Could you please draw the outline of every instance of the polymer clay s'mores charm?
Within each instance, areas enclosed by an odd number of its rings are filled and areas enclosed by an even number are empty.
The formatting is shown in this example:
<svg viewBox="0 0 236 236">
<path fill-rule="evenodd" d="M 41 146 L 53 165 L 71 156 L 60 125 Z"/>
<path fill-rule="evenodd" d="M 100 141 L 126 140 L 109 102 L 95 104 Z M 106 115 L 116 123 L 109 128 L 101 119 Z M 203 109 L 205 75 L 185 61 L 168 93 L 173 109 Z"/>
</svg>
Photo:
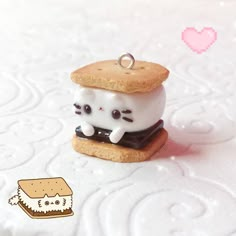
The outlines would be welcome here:
<svg viewBox="0 0 236 236">
<path fill-rule="evenodd" d="M 142 61 L 135 61 L 132 55 L 128 53 L 121 56 L 118 61 L 114 60 L 100 61 L 86 66 L 74 71 L 71 75 L 72 80 L 78 84 L 74 102 L 75 112 L 77 115 L 80 126 L 76 128 L 72 143 L 75 150 L 81 153 L 100 158 L 120 162 L 136 162 L 146 160 L 162 147 L 165 143 L 168 136 L 167 132 L 163 127 L 163 120 L 161 120 L 165 105 L 165 91 L 162 82 L 168 78 L 169 71 L 161 65 L 154 63 Z M 130 60 L 123 60 L 126 56 Z"/>
</svg>

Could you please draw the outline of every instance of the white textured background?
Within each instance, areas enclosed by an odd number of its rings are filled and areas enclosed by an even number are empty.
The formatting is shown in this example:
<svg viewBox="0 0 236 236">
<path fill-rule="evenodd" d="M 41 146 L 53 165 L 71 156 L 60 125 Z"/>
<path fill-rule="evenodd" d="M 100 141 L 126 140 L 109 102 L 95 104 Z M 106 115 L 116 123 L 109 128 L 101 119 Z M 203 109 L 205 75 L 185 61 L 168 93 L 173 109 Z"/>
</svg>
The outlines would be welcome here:
<svg viewBox="0 0 236 236">
<path fill-rule="evenodd" d="M 0 236 L 138 236 L 236 236 L 236 141 L 235 137 L 236 101 L 236 1 L 232 0 L 221 1 L 213 0 L 162 0 L 114 1 L 102 0 L 98 1 L 26 0 L 0 0 L 0 7 Z M 71 111 L 75 86 L 69 79 L 70 72 L 80 66 L 98 60 L 117 58 L 123 51 L 129 51 L 138 59 L 157 62 L 167 67 L 171 73 L 169 79 L 165 84 L 168 97 L 166 111 L 164 117 L 170 136 L 168 143 L 163 150 L 149 161 L 141 163 L 126 164 L 114 163 L 87 157 L 76 153 L 71 149 L 70 140 L 77 124 L 76 117 Z M 74 191 L 74 217 L 45 220 L 32 220 L 17 206 L 13 207 L 8 204 L 8 198 L 16 193 L 17 179 L 45 177 L 63 176 Z M 208 51 L 200 55 L 191 51 L 181 40 L 181 32 L 187 27 L 195 27 L 199 30 L 205 27 L 212 27 L 217 31 L 218 39 Z"/>
</svg>

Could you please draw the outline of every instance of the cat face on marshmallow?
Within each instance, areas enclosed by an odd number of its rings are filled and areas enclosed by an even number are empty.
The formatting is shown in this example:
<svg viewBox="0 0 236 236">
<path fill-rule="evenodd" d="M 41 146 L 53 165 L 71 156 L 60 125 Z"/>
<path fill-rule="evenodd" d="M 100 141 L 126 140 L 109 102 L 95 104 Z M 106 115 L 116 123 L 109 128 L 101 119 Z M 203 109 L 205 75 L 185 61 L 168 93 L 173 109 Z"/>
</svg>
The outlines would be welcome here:
<svg viewBox="0 0 236 236">
<path fill-rule="evenodd" d="M 71 205 L 71 201 L 67 199 L 69 198 L 58 196 L 57 194 L 55 197 L 49 197 L 46 195 L 45 194 L 44 198 L 38 200 L 38 205 L 39 209 L 40 209 L 45 212 L 48 211 L 57 210 L 61 210 L 61 212 L 64 208 L 68 207 L 68 204 Z M 70 202 L 67 202 L 68 201 Z"/>
<path fill-rule="evenodd" d="M 155 124 L 161 117 L 163 113 L 165 105 L 165 91 L 163 85 L 147 93 L 138 93 L 128 94 L 117 92 L 94 88 L 78 86 L 75 95 L 74 103 L 75 113 L 76 113 L 80 123 L 86 122 L 93 126 L 106 129 L 112 130 L 116 128 L 123 128 L 127 132 L 131 132 L 143 130 Z"/>
</svg>

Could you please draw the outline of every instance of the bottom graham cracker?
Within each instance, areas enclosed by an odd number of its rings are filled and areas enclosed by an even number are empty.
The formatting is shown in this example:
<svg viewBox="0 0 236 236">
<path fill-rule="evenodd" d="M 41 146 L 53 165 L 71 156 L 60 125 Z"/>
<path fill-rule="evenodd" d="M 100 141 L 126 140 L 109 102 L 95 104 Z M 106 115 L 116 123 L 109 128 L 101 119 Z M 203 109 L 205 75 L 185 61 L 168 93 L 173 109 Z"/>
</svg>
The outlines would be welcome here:
<svg viewBox="0 0 236 236">
<path fill-rule="evenodd" d="M 126 147 L 109 143 L 95 141 L 95 140 L 88 139 L 77 137 L 75 134 L 72 140 L 72 145 L 74 149 L 78 152 L 91 156 L 116 162 L 139 162 L 144 161 L 150 158 L 155 152 L 159 151 L 166 141 L 168 137 L 167 131 L 163 127 L 160 132 L 148 145 L 141 149 L 134 149 Z"/>
</svg>

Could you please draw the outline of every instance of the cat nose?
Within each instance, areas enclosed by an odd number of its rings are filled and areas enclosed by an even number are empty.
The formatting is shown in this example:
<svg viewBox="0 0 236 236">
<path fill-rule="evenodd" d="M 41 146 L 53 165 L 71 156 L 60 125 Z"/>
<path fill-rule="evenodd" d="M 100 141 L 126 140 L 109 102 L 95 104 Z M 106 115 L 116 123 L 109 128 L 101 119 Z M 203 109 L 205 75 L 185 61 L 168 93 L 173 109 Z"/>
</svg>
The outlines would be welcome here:
<svg viewBox="0 0 236 236">
<path fill-rule="evenodd" d="M 105 110 L 101 107 L 100 106 L 99 111 L 103 111 Z"/>
<path fill-rule="evenodd" d="M 51 202 L 51 204 L 54 204 L 54 202 Z"/>
</svg>

